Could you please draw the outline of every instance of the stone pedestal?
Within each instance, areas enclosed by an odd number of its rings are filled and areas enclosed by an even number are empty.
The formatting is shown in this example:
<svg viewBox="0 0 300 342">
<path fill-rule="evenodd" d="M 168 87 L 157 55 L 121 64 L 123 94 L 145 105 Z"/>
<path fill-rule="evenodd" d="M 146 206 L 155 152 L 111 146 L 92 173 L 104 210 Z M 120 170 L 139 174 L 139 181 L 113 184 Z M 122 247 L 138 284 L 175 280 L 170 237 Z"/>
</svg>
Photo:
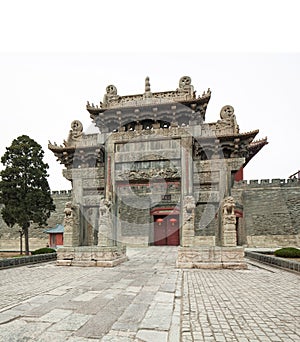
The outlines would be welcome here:
<svg viewBox="0 0 300 342">
<path fill-rule="evenodd" d="M 178 251 L 177 266 L 179 268 L 190 268 L 213 269 L 247 269 L 247 265 L 244 260 L 244 251 L 243 247 L 225 247 L 213 246 L 211 247 L 179 247 Z"/>
<path fill-rule="evenodd" d="M 113 227 L 112 226 L 111 221 L 106 220 L 105 222 L 100 224 L 99 226 L 98 237 L 98 247 L 112 247 L 114 246 L 114 242 L 112 236 L 112 231 Z"/>
<path fill-rule="evenodd" d="M 123 262 L 128 260 L 128 257 L 126 255 L 126 247 L 115 246 L 109 247 L 87 246 L 81 246 L 79 247 L 62 247 L 58 248 L 57 253 L 57 260 L 56 264 L 60 266 L 88 266 L 109 267 L 113 267 L 118 265 Z"/>
<path fill-rule="evenodd" d="M 222 246 L 231 247 L 233 247 L 237 245 L 236 231 L 236 227 L 235 224 L 228 224 L 223 226 L 222 242 Z"/>
</svg>

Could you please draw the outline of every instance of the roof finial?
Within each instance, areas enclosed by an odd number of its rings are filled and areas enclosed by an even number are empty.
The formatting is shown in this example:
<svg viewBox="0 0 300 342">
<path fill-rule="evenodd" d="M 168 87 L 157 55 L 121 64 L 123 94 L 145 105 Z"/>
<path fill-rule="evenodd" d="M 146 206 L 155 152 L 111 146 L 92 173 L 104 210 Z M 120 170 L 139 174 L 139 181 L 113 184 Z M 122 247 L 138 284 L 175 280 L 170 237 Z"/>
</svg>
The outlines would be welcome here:
<svg viewBox="0 0 300 342">
<path fill-rule="evenodd" d="M 150 80 L 148 76 L 147 76 L 145 80 L 145 91 L 146 93 L 151 91 L 150 86 Z"/>
<path fill-rule="evenodd" d="M 152 95 L 150 85 L 150 80 L 148 76 L 147 76 L 145 80 L 145 97 L 151 97 Z"/>
</svg>

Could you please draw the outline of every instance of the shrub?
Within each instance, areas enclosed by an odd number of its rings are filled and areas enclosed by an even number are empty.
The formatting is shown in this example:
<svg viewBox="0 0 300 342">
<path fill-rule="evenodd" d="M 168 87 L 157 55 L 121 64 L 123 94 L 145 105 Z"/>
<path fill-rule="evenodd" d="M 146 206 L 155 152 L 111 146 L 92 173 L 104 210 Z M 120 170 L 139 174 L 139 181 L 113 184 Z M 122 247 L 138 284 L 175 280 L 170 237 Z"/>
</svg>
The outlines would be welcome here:
<svg viewBox="0 0 300 342">
<path fill-rule="evenodd" d="M 287 248 L 282 248 L 274 252 L 274 255 L 278 257 L 293 258 L 300 258 L 300 249 L 291 247 L 285 247 Z"/>
<path fill-rule="evenodd" d="M 50 253 L 54 253 L 57 251 L 51 248 L 45 247 L 46 248 L 41 248 L 31 252 L 31 255 L 43 254 Z"/>
</svg>

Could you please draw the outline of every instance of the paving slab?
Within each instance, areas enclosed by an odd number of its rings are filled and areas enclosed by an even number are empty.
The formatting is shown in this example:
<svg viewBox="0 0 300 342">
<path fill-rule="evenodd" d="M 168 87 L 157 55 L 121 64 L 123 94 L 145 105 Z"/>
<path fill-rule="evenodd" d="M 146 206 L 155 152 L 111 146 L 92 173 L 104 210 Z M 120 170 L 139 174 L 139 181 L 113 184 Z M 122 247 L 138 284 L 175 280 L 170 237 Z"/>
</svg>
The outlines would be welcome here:
<svg viewBox="0 0 300 342">
<path fill-rule="evenodd" d="M 58 267 L 52 262 L 29 267 L 0 270 L 0 341 L 11 342 L 29 341 L 34 342 L 54 341 L 59 342 L 127 342 L 131 341 L 172 342 L 202 341 L 223 342 L 265 341 L 300 342 L 300 275 L 275 268 L 250 263 L 248 270 L 220 270 L 176 269 L 177 247 L 156 247 L 128 249 L 129 260 L 115 268 Z"/>
<path fill-rule="evenodd" d="M 144 330 L 140 330 L 137 335 L 137 339 L 138 337 L 141 341 L 150 342 L 168 342 L 168 333 L 163 331 Z"/>
<path fill-rule="evenodd" d="M 39 321 L 56 323 L 62 320 L 68 316 L 72 314 L 73 311 L 71 310 L 56 309 L 52 310 L 46 314 L 40 317 L 39 316 Z"/>
</svg>

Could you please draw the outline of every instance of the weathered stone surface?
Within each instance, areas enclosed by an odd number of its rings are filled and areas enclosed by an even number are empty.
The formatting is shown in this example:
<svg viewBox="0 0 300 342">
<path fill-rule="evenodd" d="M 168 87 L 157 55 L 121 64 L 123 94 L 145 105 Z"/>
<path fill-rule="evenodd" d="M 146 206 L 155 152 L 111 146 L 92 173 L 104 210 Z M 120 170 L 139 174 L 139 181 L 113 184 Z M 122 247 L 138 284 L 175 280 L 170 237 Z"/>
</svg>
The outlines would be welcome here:
<svg viewBox="0 0 300 342">
<path fill-rule="evenodd" d="M 300 182 L 287 182 L 284 180 L 264 180 L 255 182 L 247 183 L 247 181 L 235 183 L 231 194 L 243 204 L 243 218 L 240 222 L 242 230 L 243 238 L 244 243 L 250 247 L 269 247 L 292 246 L 297 246 L 299 243 L 300 230 L 299 232 L 300 222 Z"/>
<path fill-rule="evenodd" d="M 101 341 L 105 342 L 160 341 L 240 341 L 255 340 L 276 341 L 299 341 L 300 334 L 295 316 L 300 306 L 298 291 L 299 275 L 250 260 L 248 270 L 236 270 L 224 269 L 220 271 L 210 270 L 200 271 L 196 269 L 180 270 L 175 268 L 177 253 L 177 247 L 151 247 L 128 250 L 130 260 L 117 268 L 97 268 L 57 267 L 52 263 L 19 269 L 2 270 L 0 280 L 1 291 L 0 296 L 0 341 L 27 341 L 88 342 Z M 151 320 L 151 314 L 162 315 L 162 323 L 168 320 L 166 309 L 169 305 L 173 307 L 168 330 L 156 330 L 165 328 L 164 324 Z M 172 283 L 177 286 L 174 293 L 162 291 L 163 285 Z M 144 326 L 146 317 L 151 324 L 151 328 Z M 49 302 L 45 303 L 45 297 L 49 295 Z M 164 310 L 159 310 L 160 305 L 164 305 Z M 93 293 L 100 293 L 97 297 L 93 297 Z M 85 301 L 73 300 L 80 298 Z"/>
<path fill-rule="evenodd" d="M 178 252 L 177 267 L 182 268 L 196 268 L 215 269 L 228 268 L 243 269 L 247 268 L 246 263 L 244 260 L 244 249 L 241 247 L 216 247 L 205 247 L 193 248 L 179 247 Z"/>
<path fill-rule="evenodd" d="M 85 315 L 76 313 L 72 313 L 65 318 L 53 325 L 47 330 L 52 331 L 76 331 L 88 321 L 91 317 L 90 315 Z"/>
<path fill-rule="evenodd" d="M 62 247 L 58 249 L 57 254 L 57 260 L 56 264 L 60 266 L 90 266 L 109 267 L 113 267 L 123 262 L 128 260 L 126 253 L 126 247 L 123 246 L 121 247 L 116 246 L 112 247 L 85 246 L 84 246 L 80 247 Z"/>
<path fill-rule="evenodd" d="M 143 340 L 141 341 L 150 342 L 156 341 L 159 342 L 167 342 L 168 340 L 168 333 L 163 331 L 147 330 L 139 330 L 137 334 L 137 338 Z"/>
<path fill-rule="evenodd" d="M 180 225 L 180 245 L 186 247 L 222 245 L 226 246 L 245 245 L 270 245 L 274 246 L 290 244 L 297 245 L 299 238 L 300 208 L 299 185 L 292 180 L 287 183 L 278 180 L 258 182 L 254 181 L 237 189 L 232 188 L 234 176 L 268 141 L 264 139 L 254 142 L 258 130 L 240 134 L 233 107 L 227 104 L 220 109 L 220 121 L 205 123 L 205 113 L 211 94 L 210 88 L 197 98 L 189 76 L 183 76 L 176 91 L 151 92 L 149 78 L 146 78 L 145 92 L 133 95 L 119 96 L 115 85 L 108 85 L 101 105 L 86 104 L 92 121 L 100 128 L 98 133 L 84 134 L 81 121 L 73 120 L 66 140 L 60 145 L 49 143 L 49 148 L 66 168 L 63 173 L 68 180 L 72 180 L 73 193 L 67 202 L 78 209 L 65 218 L 64 246 L 114 246 L 116 241 L 145 246 L 156 244 L 155 237 L 153 208 L 169 208 L 178 210 Z M 92 257 L 86 252 L 76 256 L 57 260 L 59 265 L 113 266 L 125 260 L 121 257 Z M 222 223 L 219 214 L 220 202 L 232 193 L 236 191 L 239 213 L 233 211 L 232 218 L 238 215 L 238 222 Z M 18 229 L 11 233 L 7 227 L 3 228 L 0 220 L 0 249 L 18 249 Z M 32 230 L 32 246 L 43 247 L 49 238 L 40 229 Z M 195 207 L 190 218 L 186 220 L 186 196 L 194 196 Z M 110 203 L 110 220 L 101 214 L 101 197 Z M 62 221 L 61 205 L 59 204 L 56 219 Z M 236 242 L 235 229 L 239 237 Z"/>
<path fill-rule="evenodd" d="M 39 320 L 45 322 L 49 322 L 54 323 L 58 322 L 62 320 L 68 316 L 72 314 L 72 310 L 54 309 L 52 310 L 46 314 L 40 317 Z"/>
</svg>

